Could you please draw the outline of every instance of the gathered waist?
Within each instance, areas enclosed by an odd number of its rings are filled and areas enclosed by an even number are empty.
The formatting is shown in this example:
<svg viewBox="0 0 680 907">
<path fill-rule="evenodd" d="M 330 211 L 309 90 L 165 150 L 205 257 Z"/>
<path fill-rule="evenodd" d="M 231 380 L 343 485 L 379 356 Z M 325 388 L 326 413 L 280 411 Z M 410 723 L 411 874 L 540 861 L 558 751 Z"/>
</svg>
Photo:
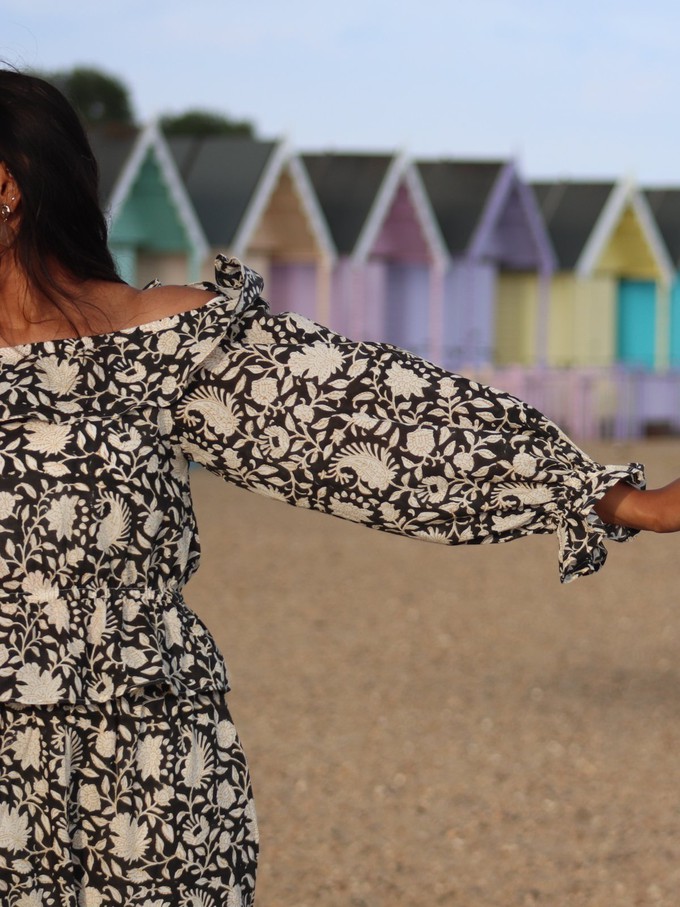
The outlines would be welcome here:
<svg viewBox="0 0 680 907">
<path fill-rule="evenodd" d="M 179 587 L 118 586 L 93 585 L 82 587 L 11 592 L 0 589 L 0 703 L 46 704 L 60 702 L 105 701 L 142 686 L 159 685 L 172 692 L 229 690 L 228 674 L 224 660 L 211 633 L 185 601 Z"/>
</svg>

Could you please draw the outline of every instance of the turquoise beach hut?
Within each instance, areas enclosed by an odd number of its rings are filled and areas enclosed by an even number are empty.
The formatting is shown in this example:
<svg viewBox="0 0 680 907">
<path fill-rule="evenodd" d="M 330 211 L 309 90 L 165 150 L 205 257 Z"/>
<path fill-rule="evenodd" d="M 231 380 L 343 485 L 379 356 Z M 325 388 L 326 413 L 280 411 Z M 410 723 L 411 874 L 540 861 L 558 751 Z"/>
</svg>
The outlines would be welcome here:
<svg viewBox="0 0 680 907">
<path fill-rule="evenodd" d="M 680 187 L 658 188 L 644 190 L 644 194 L 670 255 L 675 271 L 670 294 L 670 301 L 667 324 L 661 326 L 661 330 L 666 336 L 666 348 L 664 352 L 671 367 L 680 369 L 680 200 Z"/>
<path fill-rule="evenodd" d="M 184 283 L 197 280 L 208 250 L 208 243 L 163 137 L 156 125 L 152 124 L 142 131 L 97 130 L 89 135 L 100 170 L 100 191 L 109 222 L 109 244 L 122 276 L 130 284 L 142 286 L 156 277 L 164 283 Z"/>
</svg>

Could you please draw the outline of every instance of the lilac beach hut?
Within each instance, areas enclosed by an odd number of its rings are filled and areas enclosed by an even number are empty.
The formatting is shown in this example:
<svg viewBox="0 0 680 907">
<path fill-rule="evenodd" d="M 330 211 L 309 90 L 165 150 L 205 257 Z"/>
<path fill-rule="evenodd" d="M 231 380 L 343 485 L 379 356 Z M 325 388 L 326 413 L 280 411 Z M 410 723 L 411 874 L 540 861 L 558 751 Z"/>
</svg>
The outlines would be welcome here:
<svg viewBox="0 0 680 907">
<path fill-rule="evenodd" d="M 555 257 L 532 191 L 520 175 L 514 162 L 496 162 L 449 160 L 422 161 L 417 166 L 450 256 L 450 263 L 445 282 L 445 309 L 443 325 L 443 348 L 445 365 L 456 370 L 476 370 L 493 365 L 519 364 L 531 365 L 544 360 L 549 281 L 555 266 Z"/>
<path fill-rule="evenodd" d="M 373 339 L 391 342 L 435 361 L 441 361 L 441 327 L 443 311 L 443 277 L 447 260 L 446 249 L 417 172 L 404 155 L 336 153 L 304 154 L 302 158 L 338 253 L 332 284 L 332 302 L 329 324 L 336 330 L 355 339 Z"/>
</svg>

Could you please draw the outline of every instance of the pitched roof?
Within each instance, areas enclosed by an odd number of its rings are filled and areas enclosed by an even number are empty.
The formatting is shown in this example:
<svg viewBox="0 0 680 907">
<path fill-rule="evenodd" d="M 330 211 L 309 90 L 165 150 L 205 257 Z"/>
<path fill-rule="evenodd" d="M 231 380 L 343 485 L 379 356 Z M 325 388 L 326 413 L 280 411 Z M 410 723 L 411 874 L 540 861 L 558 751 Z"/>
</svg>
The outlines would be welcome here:
<svg viewBox="0 0 680 907">
<path fill-rule="evenodd" d="M 493 188 L 505 163 L 496 161 L 474 161 L 441 160 L 437 161 L 417 161 L 417 167 L 450 254 L 461 254 L 467 250 Z"/>
<path fill-rule="evenodd" d="M 88 131 L 88 138 L 99 167 L 99 192 L 101 205 L 106 206 L 110 200 L 114 188 L 132 151 L 139 136 L 140 130 L 133 127 L 103 127 Z"/>
<path fill-rule="evenodd" d="M 615 182 L 581 182 L 560 181 L 556 182 L 537 182 L 531 184 L 549 234 L 561 269 L 570 270 L 575 267 L 614 187 Z"/>
<path fill-rule="evenodd" d="M 644 190 L 644 194 L 665 244 L 676 267 L 680 266 L 680 188 L 658 188 Z"/>
<path fill-rule="evenodd" d="M 272 141 L 260 141 L 247 138 L 182 136 L 167 138 L 167 143 L 207 238 L 212 246 L 229 246 L 234 239 L 277 143 Z"/>
<path fill-rule="evenodd" d="M 324 215 L 337 250 L 341 254 L 351 254 L 354 250 L 393 159 L 393 155 L 375 154 L 328 153 L 324 154 L 303 154 L 302 159 Z"/>
</svg>

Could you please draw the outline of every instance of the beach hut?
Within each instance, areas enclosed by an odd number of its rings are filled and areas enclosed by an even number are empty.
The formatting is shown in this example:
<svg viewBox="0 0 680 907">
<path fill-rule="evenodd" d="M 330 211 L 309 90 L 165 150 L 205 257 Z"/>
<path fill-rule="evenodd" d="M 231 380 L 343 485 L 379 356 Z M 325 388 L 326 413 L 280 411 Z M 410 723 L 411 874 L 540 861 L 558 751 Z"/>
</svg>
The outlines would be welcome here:
<svg viewBox="0 0 680 907">
<path fill-rule="evenodd" d="M 660 333 L 666 337 L 665 351 L 670 367 L 680 368 L 680 186 L 669 188 L 644 189 L 644 194 L 672 261 L 675 272 L 671 289 L 667 324 L 660 323 Z"/>
<path fill-rule="evenodd" d="M 447 259 L 446 249 L 417 171 L 403 154 L 305 153 L 302 158 L 338 253 L 333 275 L 330 326 L 352 338 L 388 341 L 436 361 L 441 361 L 443 277 Z"/>
<path fill-rule="evenodd" d="M 529 365 L 543 358 L 548 285 L 555 263 L 554 255 L 533 194 L 513 161 L 500 161 L 422 160 L 417 166 L 451 259 L 445 282 L 444 350 L 446 365 L 456 369 L 479 368 L 493 364 L 519 363 Z"/>
<path fill-rule="evenodd" d="M 330 307 L 330 282 L 335 250 L 304 167 L 284 142 L 237 137 L 212 136 L 208 137 L 172 137 L 168 144 L 208 240 L 211 252 L 205 271 L 205 278 L 211 278 L 211 259 L 218 252 L 231 253 L 260 272 L 265 280 L 265 294 L 275 312 L 291 310 L 322 322 L 327 320 Z"/>
<path fill-rule="evenodd" d="M 132 285 L 142 286 L 154 278 L 170 284 L 196 281 L 208 248 L 206 239 L 161 133 L 154 123 L 143 130 L 109 128 L 93 131 L 89 136 L 100 170 L 100 195 L 109 223 L 109 244 L 122 277 Z"/>
<path fill-rule="evenodd" d="M 548 357 L 550 364 L 561 366 L 607 366 L 614 363 L 651 368 L 664 365 L 667 359 L 663 326 L 667 323 L 668 289 L 673 269 L 671 261 L 646 199 L 630 180 L 617 183 L 564 181 L 532 184 L 558 259 L 558 269 L 551 287 L 548 338 Z"/>
</svg>

